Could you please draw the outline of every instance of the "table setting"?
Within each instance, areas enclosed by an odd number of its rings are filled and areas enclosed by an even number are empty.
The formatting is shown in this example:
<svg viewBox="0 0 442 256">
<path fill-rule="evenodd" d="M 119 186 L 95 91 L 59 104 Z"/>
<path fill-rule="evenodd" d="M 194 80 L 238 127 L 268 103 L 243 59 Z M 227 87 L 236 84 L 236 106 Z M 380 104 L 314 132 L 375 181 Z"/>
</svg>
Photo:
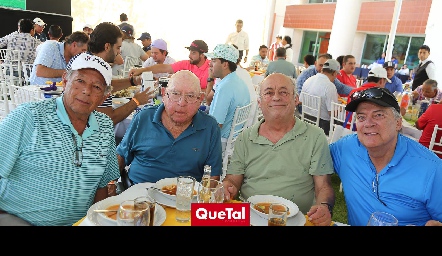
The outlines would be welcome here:
<svg viewBox="0 0 442 256">
<path fill-rule="evenodd" d="M 86 216 L 75 223 L 73 226 L 117 226 L 117 220 L 116 216 L 118 207 L 123 201 L 132 200 L 141 197 L 147 197 L 152 198 L 155 206 L 153 222 L 150 226 L 191 226 L 191 221 L 177 221 L 176 196 L 170 191 L 177 190 L 177 178 L 167 178 L 154 183 L 149 182 L 136 184 L 132 186 L 118 195 L 107 198 L 92 205 L 89 209 Z M 282 203 L 288 205 L 288 210 L 286 226 L 314 226 L 308 221 L 308 217 L 301 212 L 294 203 L 285 199 L 270 195 L 258 195 L 245 200 L 244 202 L 250 203 L 250 226 L 268 226 L 268 218 L 265 213 L 259 213 L 254 206 L 260 202 L 277 203 Z M 213 187 L 212 195 L 213 199 L 203 198 L 197 194 L 202 190 L 200 182 L 191 183 L 193 188 L 193 193 L 191 199 L 191 203 L 204 202 L 216 202 L 215 196 L 216 192 L 215 188 L 221 186 L 222 189 L 222 183 L 217 181 Z M 347 226 L 346 224 L 333 222 L 331 226 Z M 243 201 L 234 200 L 230 200 L 229 203 L 240 203 Z"/>
</svg>

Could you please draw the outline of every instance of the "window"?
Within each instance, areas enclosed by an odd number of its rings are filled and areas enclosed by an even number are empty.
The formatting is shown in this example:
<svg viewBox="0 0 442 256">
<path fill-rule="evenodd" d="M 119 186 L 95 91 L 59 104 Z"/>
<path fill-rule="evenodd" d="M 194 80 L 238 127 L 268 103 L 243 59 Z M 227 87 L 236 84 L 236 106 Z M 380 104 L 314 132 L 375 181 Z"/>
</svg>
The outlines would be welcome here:
<svg viewBox="0 0 442 256">
<path fill-rule="evenodd" d="M 301 53 L 299 56 L 298 63 L 304 63 L 303 59 L 305 55 L 310 54 L 311 54 L 316 57 L 321 54 L 326 53 L 327 53 L 328 49 L 328 43 L 330 36 L 330 32 L 305 31 L 303 33 L 303 39 L 301 47 Z"/>
</svg>

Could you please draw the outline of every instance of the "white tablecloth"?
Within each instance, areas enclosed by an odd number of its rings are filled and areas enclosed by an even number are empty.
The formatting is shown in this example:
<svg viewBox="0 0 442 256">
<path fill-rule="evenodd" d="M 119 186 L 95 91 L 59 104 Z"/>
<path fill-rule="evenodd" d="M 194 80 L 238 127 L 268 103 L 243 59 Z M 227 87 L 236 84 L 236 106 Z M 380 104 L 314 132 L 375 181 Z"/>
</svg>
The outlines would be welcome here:
<svg viewBox="0 0 442 256">
<path fill-rule="evenodd" d="M 409 123 L 404 119 L 403 118 L 402 125 L 403 126 L 401 132 L 401 133 L 406 136 L 411 138 L 417 141 L 419 140 L 422 134 L 422 130 L 419 130 L 415 127 Z"/>
</svg>

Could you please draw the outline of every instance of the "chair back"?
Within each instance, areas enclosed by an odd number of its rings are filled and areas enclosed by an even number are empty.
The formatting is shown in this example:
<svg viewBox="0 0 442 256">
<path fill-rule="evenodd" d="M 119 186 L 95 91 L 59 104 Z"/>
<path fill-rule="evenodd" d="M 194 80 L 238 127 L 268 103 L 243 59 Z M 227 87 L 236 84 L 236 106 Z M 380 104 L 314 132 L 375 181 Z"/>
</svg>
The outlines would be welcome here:
<svg viewBox="0 0 442 256">
<path fill-rule="evenodd" d="M 9 93 L 9 89 L 7 85 L 9 82 L 8 78 L 6 75 L 6 64 L 0 64 L 0 118 L 2 119 L 8 115 L 10 111 L 10 105 L 11 103 Z"/>
<path fill-rule="evenodd" d="M 348 124 L 348 128 L 349 128 L 353 127 L 354 123 L 354 112 L 346 112 L 345 107 L 347 105 L 341 103 L 331 102 L 331 112 L 329 136 L 329 140 L 334 136 L 330 136 L 332 135 L 336 127 L 337 126 L 341 126 L 345 123 L 347 113 L 351 113 L 351 117 L 349 119 Z M 330 144 L 333 141 L 329 141 Z"/>
<path fill-rule="evenodd" d="M 15 108 L 19 105 L 26 102 L 32 102 L 44 100 L 43 92 L 40 88 L 39 86 L 25 86 L 9 85 L 9 90 L 11 101 L 13 108 Z"/>
<path fill-rule="evenodd" d="M 229 136 L 227 140 L 227 142 L 225 150 L 223 153 L 223 172 L 222 179 L 225 175 L 225 171 L 227 170 L 227 167 L 229 159 L 233 152 L 234 146 L 235 140 L 236 142 L 237 137 L 243 130 L 247 128 L 246 122 L 248 121 L 250 110 L 251 112 L 252 102 L 242 107 L 237 107 L 235 111 Z"/>
<path fill-rule="evenodd" d="M 134 65 L 139 65 L 141 64 L 141 60 L 137 57 L 137 58 L 130 56 L 126 56 L 124 60 L 123 69 L 123 78 L 124 78 L 128 77 L 130 69 L 134 68 L 136 66 Z"/>
<path fill-rule="evenodd" d="M 438 154 L 439 157 L 442 156 L 442 127 L 438 127 L 440 126 L 436 124 L 434 127 L 432 135 L 429 146 L 429 149 L 435 153 Z M 437 149 L 435 147 L 436 145 Z"/>
<path fill-rule="evenodd" d="M 22 63 L 22 71 L 24 83 L 24 85 L 30 85 L 30 76 L 32 72 L 33 66 L 33 64 L 26 63 Z"/>
<path fill-rule="evenodd" d="M 302 107 L 301 120 L 315 125 L 319 127 L 320 112 L 321 106 L 321 97 L 319 96 L 312 95 L 305 92 L 301 92 L 300 97 L 301 98 L 299 98 L 302 103 Z"/>
</svg>

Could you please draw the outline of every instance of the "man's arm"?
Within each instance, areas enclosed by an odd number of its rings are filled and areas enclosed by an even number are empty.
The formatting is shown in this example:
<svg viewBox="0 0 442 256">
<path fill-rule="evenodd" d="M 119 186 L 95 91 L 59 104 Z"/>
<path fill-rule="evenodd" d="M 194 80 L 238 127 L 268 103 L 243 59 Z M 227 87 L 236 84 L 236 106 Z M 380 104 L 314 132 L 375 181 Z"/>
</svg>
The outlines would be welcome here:
<svg viewBox="0 0 442 256">
<path fill-rule="evenodd" d="M 223 180 L 223 181 L 225 200 L 230 200 L 234 198 L 236 196 L 240 189 L 243 181 L 244 176 L 242 175 L 227 174 Z"/>
<path fill-rule="evenodd" d="M 171 65 L 169 64 L 158 64 L 148 67 L 133 69 L 132 68 L 129 72 L 129 76 L 136 76 L 140 75 L 144 72 L 148 71 L 152 71 L 152 73 L 173 73 L 173 70 Z"/>
<path fill-rule="evenodd" d="M 314 175 L 313 178 L 315 186 L 316 201 L 316 205 L 313 205 L 307 214 L 309 216 L 309 220 L 316 226 L 330 226 L 331 223 L 332 211 L 335 201 L 335 196 L 333 188 L 331 182 L 331 175 L 329 174 L 327 175 Z"/>
<path fill-rule="evenodd" d="M 335 77 L 334 83 L 336 87 L 338 94 L 348 96 L 348 95 L 354 88 L 342 83 L 336 78 Z"/>
<path fill-rule="evenodd" d="M 154 93 L 149 90 L 151 89 L 147 88 L 146 90 L 138 93 L 134 95 L 134 97 L 128 102 L 120 107 L 119 107 L 115 109 L 114 110 L 112 106 L 106 107 L 100 107 L 96 108 L 96 110 L 105 114 L 109 116 L 112 120 L 114 124 L 115 125 L 120 122 L 122 121 L 130 115 L 138 106 L 139 105 L 135 102 L 138 101 L 140 105 L 144 105 L 148 103 L 148 101 L 154 97 Z"/>
<path fill-rule="evenodd" d="M 131 84 L 130 79 L 131 78 L 123 78 L 121 79 L 112 79 L 111 83 L 112 87 L 112 93 L 125 89 L 133 85 Z M 140 85 L 142 84 L 141 77 L 139 76 L 134 76 L 133 79 L 134 84 L 136 85 Z"/>
<path fill-rule="evenodd" d="M 41 64 L 37 64 L 35 68 L 36 68 L 36 75 L 37 77 L 54 78 L 58 78 L 62 77 L 62 76 L 65 71 L 65 69 L 55 69 L 47 67 Z"/>
</svg>

